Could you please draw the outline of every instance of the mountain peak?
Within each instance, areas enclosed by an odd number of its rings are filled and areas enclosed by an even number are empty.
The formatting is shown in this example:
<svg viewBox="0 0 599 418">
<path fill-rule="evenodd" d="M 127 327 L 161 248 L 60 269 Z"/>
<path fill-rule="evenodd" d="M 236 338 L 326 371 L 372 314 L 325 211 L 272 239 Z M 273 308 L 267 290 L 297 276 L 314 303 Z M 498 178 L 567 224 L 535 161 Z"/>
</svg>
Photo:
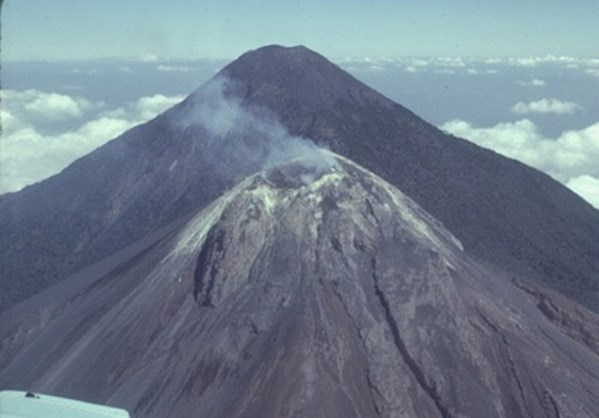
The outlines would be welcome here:
<svg viewBox="0 0 599 418">
<path fill-rule="evenodd" d="M 317 110 L 334 104 L 338 100 L 345 97 L 366 95 L 383 100 L 383 96 L 375 92 L 321 55 L 304 46 L 285 47 L 277 45 L 270 45 L 247 52 L 223 69 L 219 74 L 238 83 L 244 90 L 240 93 L 249 101 L 257 102 L 271 109 L 287 109 L 292 108 Z"/>
<path fill-rule="evenodd" d="M 323 63 L 328 61 L 325 57 L 302 45 L 292 46 L 290 47 L 273 44 L 248 51 L 241 56 L 228 67 L 250 63 L 255 63 L 282 64 L 293 65 L 297 66 Z"/>
<path fill-rule="evenodd" d="M 304 56 L 304 57 L 308 56 L 313 55 L 321 57 L 321 55 L 303 45 L 286 46 L 277 44 L 269 44 L 246 52 L 242 55 L 261 54 L 271 54 L 293 56 Z"/>
</svg>

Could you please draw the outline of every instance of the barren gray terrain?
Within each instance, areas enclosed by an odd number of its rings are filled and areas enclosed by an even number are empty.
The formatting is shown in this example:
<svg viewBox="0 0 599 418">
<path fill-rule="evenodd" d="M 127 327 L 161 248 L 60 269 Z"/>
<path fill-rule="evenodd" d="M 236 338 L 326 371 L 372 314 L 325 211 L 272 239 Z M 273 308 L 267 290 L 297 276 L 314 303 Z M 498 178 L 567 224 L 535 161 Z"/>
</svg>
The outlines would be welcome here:
<svg viewBox="0 0 599 418">
<path fill-rule="evenodd" d="M 248 178 L 193 217 L 173 223 L 76 276 L 70 278 L 3 313 L 0 334 L 0 388 L 31 390 L 127 408 L 134 417 L 593 417 L 599 416 L 599 317 L 559 294 L 536 287 L 472 259 L 455 237 L 411 199 L 383 179 L 345 159 L 327 153 L 324 160 L 297 159 L 278 164 Z"/>
</svg>

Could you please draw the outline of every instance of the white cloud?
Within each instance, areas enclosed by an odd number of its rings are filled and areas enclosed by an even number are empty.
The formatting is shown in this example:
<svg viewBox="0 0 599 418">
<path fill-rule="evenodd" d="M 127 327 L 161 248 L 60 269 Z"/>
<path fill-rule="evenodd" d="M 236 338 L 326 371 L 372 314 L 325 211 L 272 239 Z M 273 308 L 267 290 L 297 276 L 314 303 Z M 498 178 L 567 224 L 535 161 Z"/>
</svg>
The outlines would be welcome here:
<svg viewBox="0 0 599 418">
<path fill-rule="evenodd" d="M 588 66 L 597 66 L 598 65 L 599 58 L 590 58 L 566 56 L 546 55 L 544 56 L 514 57 L 492 57 L 484 59 L 478 59 L 479 62 L 489 65 L 507 65 L 515 67 L 520 67 L 527 68 L 536 67 L 540 65 L 551 64 L 564 66 L 566 68 L 578 68 Z M 472 60 L 477 61 L 474 57 Z"/>
<path fill-rule="evenodd" d="M 439 57 L 434 60 L 434 65 L 442 66 L 443 67 L 454 67 L 458 68 L 465 67 L 466 63 L 464 62 L 464 58 L 458 57 Z"/>
<path fill-rule="evenodd" d="M 502 64 L 503 63 L 503 59 L 499 58 L 495 58 L 491 57 L 493 58 L 488 58 L 484 60 L 484 63 L 490 65 Z"/>
<path fill-rule="evenodd" d="M 133 60 L 146 63 L 150 63 L 159 61 L 160 59 L 156 54 L 148 53 L 144 53 L 132 58 L 134 59 Z"/>
<path fill-rule="evenodd" d="M 7 135 L 21 128 L 23 123 L 15 116 L 7 110 L 1 108 L 0 113 L 0 120 L 2 131 L 3 136 Z"/>
<path fill-rule="evenodd" d="M 435 73 L 440 74 L 455 74 L 455 70 L 454 69 L 446 68 L 442 68 L 440 69 L 434 70 Z"/>
<path fill-rule="evenodd" d="M 106 110 L 99 106 L 95 106 L 85 99 L 77 98 L 51 93 L 27 90 L 19 91 L 2 92 L 3 108 L 0 113 L 2 125 L 2 153 L 0 153 L 0 193 L 19 190 L 25 186 L 44 179 L 60 171 L 76 159 L 86 154 L 135 125 L 152 118 L 169 107 L 182 100 L 184 96 L 170 96 L 159 95 L 143 97 L 124 107 Z M 68 114 L 73 117 L 79 117 L 78 111 L 84 112 L 86 105 L 88 110 L 97 112 L 91 119 L 84 120 L 74 129 L 58 133 L 46 134 L 40 126 L 39 112 L 48 112 L 53 117 L 59 114 Z"/>
<path fill-rule="evenodd" d="M 166 109 L 175 105 L 183 100 L 185 96 L 166 96 L 161 94 L 157 94 L 153 96 L 143 97 L 137 100 L 133 106 L 133 107 L 137 112 L 139 118 L 143 120 L 149 120 Z"/>
<path fill-rule="evenodd" d="M 510 65 L 520 67 L 535 67 L 541 64 L 552 63 L 557 64 L 561 64 L 566 66 L 571 65 L 586 64 L 589 59 L 567 56 L 563 56 L 548 55 L 544 56 L 518 57 L 511 57 L 506 59 L 505 62 Z"/>
<path fill-rule="evenodd" d="M 2 181 L 0 185 L 0 193 L 19 190 L 25 186 L 48 177 L 59 172 L 74 160 L 88 153 L 99 146 L 118 135 L 131 126 L 128 121 L 121 119 L 103 118 L 85 124 L 76 130 L 52 136 L 45 136 L 41 134 L 32 127 L 25 127 L 3 137 L 2 152 L 0 159 L 0 170 Z"/>
<path fill-rule="evenodd" d="M 591 76 L 595 77 L 599 77 L 599 69 L 592 68 L 588 68 L 590 69 L 585 70 L 585 73 Z"/>
<path fill-rule="evenodd" d="M 130 66 L 124 65 L 122 65 L 118 67 L 118 71 L 124 73 L 130 74 L 134 73 L 134 71 Z"/>
<path fill-rule="evenodd" d="M 45 92 L 33 89 L 23 91 L 5 90 L 0 93 L 5 106 L 14 110 L 11 113 L 18 117 L 27 116 L 22 119 L 33 118 L 50 122 L 81 118 L 86 112 L 97 106 L 101 106 L 101 103 L 94 104 L 84 98 L 78 97 L 73 97 L 62 94 Z"/>
<path fill-rule="evenodd" d="M 411 60 L 411 65 L 417 67 L 425 67 L 429 65 L 429 61 L 426 59 L 419 58 Z"/>
<path fill-rule="evenodd" d="M 159 65 L 156 67 L 158 71 L 167 72 L 191 72 L 195 70 L 196 69 L 190 66 L 185 66 L 165 65 Z"/>
<path fill-rule="evenodd" d="M 599 178 L 587 175 L 583 175 L 572 179 L 568 181 L 567 186 L 576 193 L 584 197 L 590 203 L 595 207 L 599 209 Z"/>
<path fill-rule="evenodd" d="M 573 102 L 562 101 L 552 98 L 548 99 L 544 98 L 530 103 L 519 102 L 514 105 L 511 110 L 513 113 L 522 114 L 534 113 L 564 115 L 565 114 L 571 114 L 580 109 L 579 105 Z"/>
<path fill-rule="evenodd" d="M 78 103 L 69 96 L 53 93 L 49 94 L 43 94 L 31 102 L 26 104 L 24 108 L 29 111 L 42 115 L 50 119 L 63 119 L 73 117 L 80 118 L 83 113 L 81 108 Z"/>
<path fill-rule="evenodd" d="M 371 65 L 383 62 L 390 63 L 396 60 L 390 58 L 384 57 L 378 57 L 372 58 L 367 56 L 365 57 L 345 57 L 341 59 L 335 60 L 335 62 L 342 65 L 347 64 L 356 64 Z"/>
<path fill-rule="evenodd" d="M 544 87 L 546 83 L 545 82 L 544 80 L 536 78 L 534 78 L 530 80 L 517 80 L 513 83 L 522 87 Z"/>
<path fill-rule="evenodd" d="M 465 58 L 457 57 L 420 57 L 418 58 L 406 58 L 399 60 L 403 63 L 405 71 L 412 72 L 425 71 L 430 68 L 439 73 L 444 73 L 453 74 L 455 73 L 454 69 L 459 68 L 466 67 Z"/>
<path fill-rule="evenodd" d="M 469 68 L 468 70 L 467 68 L 467 73 L 472 75 L 476 75 L 480 73 L 479 72 L 477 69 L 473 68 Z"/>
<path fill-rule="evenodd" d="M 386 68 L 390 67 L 401 68 L 409 72 L 416 72 L 449 68 L 465 68 L 466 73 L 470 69 L 477 70 L 479 74 L 494 74 L 506 66 L 517 67 L 526 69 L 549 65 L 567 68 L 577 68 L 588 69 L 587 74 L 593 75 L 598 74 L 594 71 L 599 67 L 599 58 L 588 58 L 564 56 L 547 55 L 545 56 L 515 57 L 491 57 L 487 58 L 473 57 L 446 57 L 442 56 L 420 57 L 347 57 L 335 60 L 344 68 L 351 67 L 357 69 L 374 65 Z M 531 84 L 525 79 L 515 83 L 528 87 L 542 87 L 535 82 Z M 480 65 L 486 67 L 481 69 Z"/>
<path fill-rule="evenodd" d="M 538 65 L 541 61 L 542 60 L 537 57 L 523 57 L 519 58 L 510 58 L 509 63 L 514 66 L 525 67 L 533 67 Z"/>
<path fill-rule="evenodd" d="M 457 136 L 465 138 L 483 147 L 488 148 L 508 157 L 516 159 L 543 171 L 567 185 L 574 181 L 572 188 L 591 203 L 596 189 L 591 193 L 588 188 L 579 187 L 582 181 L 586 181 L 586 185 L 591 184 L 587 177 L 599 179 L 599 122 L 580 130 L 563 132 L 558 138 L 548 138 L 542 135 L 535 124 L 526 118 L 515 122 L 500 123 L 494 126 L 486 128 L 479 128 L 461 120 L 453 120 L 445 123 L 440 128 Z"/>
</svg>

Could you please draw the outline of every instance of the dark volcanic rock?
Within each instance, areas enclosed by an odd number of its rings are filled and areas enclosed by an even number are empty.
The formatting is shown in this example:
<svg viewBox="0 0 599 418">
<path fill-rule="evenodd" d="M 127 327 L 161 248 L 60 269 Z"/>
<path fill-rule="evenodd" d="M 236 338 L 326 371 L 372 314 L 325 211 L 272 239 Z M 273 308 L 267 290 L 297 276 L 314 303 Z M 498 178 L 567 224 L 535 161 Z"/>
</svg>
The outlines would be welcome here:
<svg viewBox="0 0 599 418">
<path fill-rule="evenodd" d="M 297 160 L 246 179 L 183 226 L 173 225 L 126 249 L 84 275 L 62 282 L 60 292 L 52 288 L 3 314 L 0 335 L 0 387 L 32 390 L 124 407 L 135 417 L 561 417 L 599 417 L 598 317 L 560 295 L 503 277 L 501 273 L 472 260 L 454 237 L 420 207 L 388 183 L 348 161 L 317 171 Z M 292 180 L 307 174 L 305 182 Z"/>
<path fill-rule="evenodd" d="M 239 97 L 245 109 L 268 109 L 295 135 L 309 137 L 354 160 L 401 189 L 439 220 L 463 242 L 466 252 L 523 279 L 539 281 L 558 290 L 595 310 L 599 308 L 599 212 L 555 180 L 529 167 L 443 133 L 400 106 L 372 90 L 319 55 L 303 47 L 286 48 L 273 46 L 246 53 L 220 73 L 235 82 L 228 94 Z M 203 127 L 181 124 L 181 115 L 189 113 L 210 89 L 208 84 L 192 94 L 186 101 L 150 122 L 133 129 L 70 166 L 59 175 L 17 193 L 0 196 L 0 278 L 0 309 L 15 303 L 105 257 L 180 217 L 202 208 L 264 164 L 260 156 L 247 160 L 235 154 L 239 140 L 223 148 Z M 244 138 L 250 149 L 255 138 Z"/>
<path fill-rule="evenodd" d="M 443 133 L 404 108 L 358 81 L 321 56 L 302 46 L 290 48 L 270 46 L 248 52 L 224 69 L 223 73 L 243 86 L 238 93 L 249 103 L 258 104 L 273 110 L 292 133 L 311 138 L 372 171 L 400 189 L 438 219 L 463 242 L 466 251 L 509 272 L 553 287 L 594 310 L 599 310 L 599 212 L 564 186 L 543 173 L 466 141 Z"/>
</svg>

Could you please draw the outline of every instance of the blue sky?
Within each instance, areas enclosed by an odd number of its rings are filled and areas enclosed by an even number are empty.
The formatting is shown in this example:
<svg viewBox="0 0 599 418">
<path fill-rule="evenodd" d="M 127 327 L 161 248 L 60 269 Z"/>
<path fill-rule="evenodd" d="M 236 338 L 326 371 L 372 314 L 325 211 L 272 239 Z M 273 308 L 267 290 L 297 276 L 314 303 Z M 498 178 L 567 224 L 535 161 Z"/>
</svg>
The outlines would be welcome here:
<svg viewBox="0 0 599 418">
<path fill-rule="evenodd" d="M 246 1 L 181 0 L 173 2 L 151 0 L 139 1 L 105 0 L 99 1 L 5 0 L 2 13 L 3 60 L 70 59 L 137 56 L 148 54 L 174 58 L 232 58 L 249 49 L 272 43 L 289 45 L 304 44 L 330 57 L 357 56 L 500 56 L 557 55 L 588 56 L 597 55 L 599 42 L 599 26 L 596 22 L 599 11 L 599 1 L 591 0 L 507 0 L 503 1 L 473 0 L 342 0 Z"/>
</svg>

